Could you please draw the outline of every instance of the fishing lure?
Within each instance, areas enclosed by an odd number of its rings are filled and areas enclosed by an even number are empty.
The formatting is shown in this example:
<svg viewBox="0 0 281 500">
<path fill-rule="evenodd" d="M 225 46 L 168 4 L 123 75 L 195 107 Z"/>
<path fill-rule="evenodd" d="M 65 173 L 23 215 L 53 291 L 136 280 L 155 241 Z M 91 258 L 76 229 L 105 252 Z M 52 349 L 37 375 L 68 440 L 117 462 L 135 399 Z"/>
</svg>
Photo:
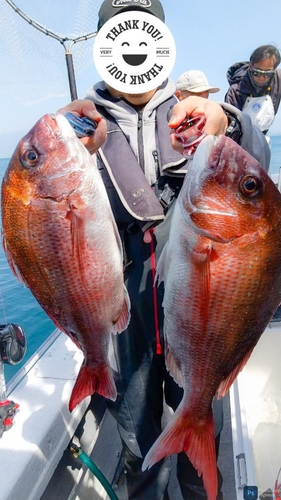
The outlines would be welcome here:
<svg viewBox="0 0 281 500">
<path fill-rule="evenodd" d="M 86 136 L 90 137 L 94 134 L 95 130 L 97 127 L 97 122 L 94 121 L 87 117 L 85 117 L 81 118 L 69 112 L 68 111 L 65 115 L 70 124 L 73 128 L 78 138 L 84 137 Z"/>
</svg>

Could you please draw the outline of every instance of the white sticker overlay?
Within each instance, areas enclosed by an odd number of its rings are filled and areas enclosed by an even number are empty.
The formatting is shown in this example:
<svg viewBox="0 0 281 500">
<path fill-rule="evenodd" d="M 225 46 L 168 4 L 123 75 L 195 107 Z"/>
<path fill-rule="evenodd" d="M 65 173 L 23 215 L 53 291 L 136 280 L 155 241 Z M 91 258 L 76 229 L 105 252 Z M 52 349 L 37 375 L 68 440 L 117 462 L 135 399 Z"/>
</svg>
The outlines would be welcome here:
<svg viewBox="0 0 281 500">
<path fill-rule="evenodd" d="M 147 92 L 160 86 L 170 74 L 174 66 L 176 55 L 176 49 L 174 40 L 170 31 L 164 23 L 153 15 L 142 11 L 128 11 L 116 15 L 104 24 L 97 34 L 94 44 L 93 55 L 96 68 L 100 76 L 108 85 L 121 92 L 135 94 Z"/>
</svg>

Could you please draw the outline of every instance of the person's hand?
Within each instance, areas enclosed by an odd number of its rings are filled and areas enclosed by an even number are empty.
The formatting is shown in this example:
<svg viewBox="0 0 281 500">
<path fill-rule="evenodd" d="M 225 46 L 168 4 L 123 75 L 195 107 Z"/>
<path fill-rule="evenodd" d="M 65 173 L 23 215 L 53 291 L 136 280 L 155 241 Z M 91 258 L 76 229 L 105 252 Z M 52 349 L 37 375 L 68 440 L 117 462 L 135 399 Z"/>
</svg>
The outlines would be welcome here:
<svg viewBox="0 0 281 500">
<path fill-rule="evenodd" d="M 186 117 L 193 117 L 205 115 L 206 123 L 203 130 L 208 134 L 219 136 L 220 135 L 224 135 L 228 126 L 228 119 L 224 112 L 222 107 L 217 103 L 201 97 L 196 97 L 190 96 L 176 104 L 173 108 L 171 113 L 171 117 L 168 124 L 171 129 L 171 140 L 172 146 L 177 152 L 183 153 L 183 144 L 176 139 L 173 129 L 176 129 Z"/>
<path fill-rule="evenodd" d="M 107 128 L 105 119 L 103 119 L 96 109 L 94 103 L 90 100 L 84 99 L 86 100 L 74 100 L 69 104 L 62 108 L 57 111 L 57 113 L 64 114 L 70 112 L 80 117 L 86 116 L 98 123 L 97 127 L 94 134 L 90 137 L 84 137 L 80 139 L 81 141 L 91 154 L 95 153 L 101 145 L 105 142 L 107 135 Z"/>
</svg>

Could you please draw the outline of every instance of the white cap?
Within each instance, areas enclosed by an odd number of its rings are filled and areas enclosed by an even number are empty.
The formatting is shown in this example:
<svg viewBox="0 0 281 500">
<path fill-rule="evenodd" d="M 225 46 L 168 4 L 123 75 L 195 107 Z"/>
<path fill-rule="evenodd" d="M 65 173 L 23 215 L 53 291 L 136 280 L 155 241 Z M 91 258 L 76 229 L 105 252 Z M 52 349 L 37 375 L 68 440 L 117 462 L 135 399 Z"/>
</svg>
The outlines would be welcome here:
<svg viewBox="0 0 281 500">
<path fill-rule="evenodd" d="M 176 84 L 176 90 L 187 91 L 191 92 L 196 93 L 207 91 L 211 93 L 215 93 L 220 91 L 220 88 L 210 86 L 208 81 L 205 75 L 202 71 L 196 70 L 189 70 L 182 74 L 179 78 Z"/>
</svg>

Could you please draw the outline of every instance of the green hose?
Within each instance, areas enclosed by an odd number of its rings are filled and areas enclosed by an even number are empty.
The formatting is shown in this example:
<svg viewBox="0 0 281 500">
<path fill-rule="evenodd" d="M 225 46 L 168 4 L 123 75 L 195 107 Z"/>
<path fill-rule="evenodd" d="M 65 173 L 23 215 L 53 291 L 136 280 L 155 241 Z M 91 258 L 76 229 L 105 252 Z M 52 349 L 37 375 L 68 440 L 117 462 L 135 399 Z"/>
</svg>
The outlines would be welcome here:
<svg viewBox="0 0 281 500">
<path fill-rule="evenodd" d="M 113 500 L 118 500 L 118 498 L 111 486 L 103 474 L 97 466 L 87 454 L 83 451 L 81 447 L 79 447 L 72 443 L 70 446 L 70 450 L 73 454 L 75 458 L 79 458 L 88 468 L 96 477 L 102 485 L 107 493 L 110 499 Z"/>
</svg>

